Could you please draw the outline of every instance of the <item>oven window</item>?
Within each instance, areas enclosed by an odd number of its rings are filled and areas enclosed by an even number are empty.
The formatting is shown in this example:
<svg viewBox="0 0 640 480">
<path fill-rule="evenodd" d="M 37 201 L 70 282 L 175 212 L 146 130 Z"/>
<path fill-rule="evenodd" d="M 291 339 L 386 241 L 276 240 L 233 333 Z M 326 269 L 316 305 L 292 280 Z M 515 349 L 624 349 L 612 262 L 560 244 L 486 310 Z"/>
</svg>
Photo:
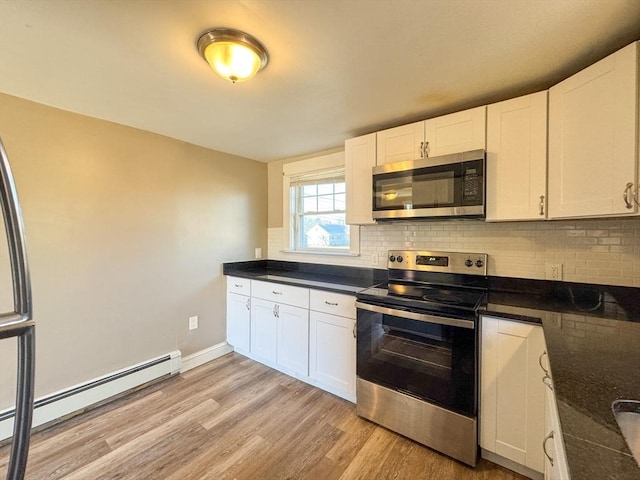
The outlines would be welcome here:
<svg viewBox="0 0 640 480">
<path fill-rule="evenodd" d="M 420 398 L 465 415 L 474 416 L 476 412 L 476 369 L 475 330 L 423 322 L 390 315 L 366 311 L 359 309 L 357 321 L 358 328 L 357 345 L 357 375 L 362 379 Z"/>
</svg>

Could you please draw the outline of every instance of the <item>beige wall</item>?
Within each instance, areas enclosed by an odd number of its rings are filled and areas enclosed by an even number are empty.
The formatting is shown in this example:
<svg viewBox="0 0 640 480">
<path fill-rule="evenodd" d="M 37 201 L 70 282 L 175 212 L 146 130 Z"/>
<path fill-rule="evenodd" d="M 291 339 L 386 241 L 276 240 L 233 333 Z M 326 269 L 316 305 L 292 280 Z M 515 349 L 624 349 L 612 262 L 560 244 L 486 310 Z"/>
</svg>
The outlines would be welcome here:
<svg viewBox="0 0 640 480">
<path fill-rule="evenodd" d="M 185 356 L 225 340 L 225 289 L 221 262 L 253 258 L 254 247 L 267 248 L 267 166 L 262 163 L 213 151 L 150 133 L 71 113 L 0 94 L 0 132 L 13 169 L 25 219 L 37 331 L 37 364 L 36 397 L 177 349 Z M 12 379 L 6 372 L 0 376 L 0 406 L 6 406 L 13 393 Z M 0 287 L 1 306 L 6 307 L 9 294 L 6 261 L 1 263 Z M 0 341 L 0 365 L 12 362 L 13 349 Z M 188 331 L 188 316 L 199 315 L 200 328 Z"/>
</svg>

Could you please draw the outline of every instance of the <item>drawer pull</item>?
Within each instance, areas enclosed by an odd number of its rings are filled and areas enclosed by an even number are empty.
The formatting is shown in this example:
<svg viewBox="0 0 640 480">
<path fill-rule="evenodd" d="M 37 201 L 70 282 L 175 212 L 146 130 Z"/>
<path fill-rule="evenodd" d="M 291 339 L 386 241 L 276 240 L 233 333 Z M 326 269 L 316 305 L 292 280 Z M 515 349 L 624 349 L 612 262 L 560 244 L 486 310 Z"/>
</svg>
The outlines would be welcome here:
<svg viewBox="0 0 640 480">
<path fill-rule="evenodd" d="M 552 430 L 545 438 L 542 445 L 543 447 L 543 451 L 545 455 L 549 461 L 551 466 L 553 467 L 554 461 L 554 460 L 548 453 L 546 448 L 546 444 L 549 439 L 553 439 L 554 437 L 554 433 Z"/>
<path fill-rule="evenodd" d="M 237 288 L 243 288 L 243 285 L 241 284 L 235 284 L 233 285 Z"/>
<path fill-rule="evenodd" d="M 272 293 L 275 295 L 282 295 L 282 292 L 277 291 L 273 290 Z"/>
<path fill-rule="evenodd" d="M 250 310 L 250 299 L 251 298 L 247 299 L 246 306 L 247 310 Z"/>
<path fill-rule="evenodd" d="M 330 306 L 338 306 L 338 303 L 337 302 L 333 302 L 325 301 L 325 305 L 326 304 Z"/>
</svg>

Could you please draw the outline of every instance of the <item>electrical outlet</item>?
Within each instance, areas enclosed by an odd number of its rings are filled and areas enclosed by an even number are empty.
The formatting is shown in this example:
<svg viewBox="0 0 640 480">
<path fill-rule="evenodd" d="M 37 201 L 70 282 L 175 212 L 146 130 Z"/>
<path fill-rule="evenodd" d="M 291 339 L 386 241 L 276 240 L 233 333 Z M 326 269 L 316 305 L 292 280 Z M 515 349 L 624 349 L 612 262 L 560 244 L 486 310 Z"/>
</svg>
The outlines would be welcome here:
<svg viewBox="0 0 640 480">
<path fill-rule="evenodd" d="M 262 249 L 260 247 L 256 247 L 255 250 L 255 259 L 261 259 L 262 257 Z"/>
<path fill-rule="evenodd" d="M 563 263 L 547 263 L 546 266 L 546 280 L 556 280 L 558 281 L 563 279 Z"/>
<path fill-rule="evenodd" d="M 562 314 L 558 312 L 550 312 L 547 317 L 549 324 L 550 325 L 555 328 L 560 329 L 562 328 Z"/>
<path fill-rule="evenodd" d="M 198 328 L 198 316 L 191 316 L 193 317 L 189 317 L 189 330 L 193 330 Z"/>
</svg>

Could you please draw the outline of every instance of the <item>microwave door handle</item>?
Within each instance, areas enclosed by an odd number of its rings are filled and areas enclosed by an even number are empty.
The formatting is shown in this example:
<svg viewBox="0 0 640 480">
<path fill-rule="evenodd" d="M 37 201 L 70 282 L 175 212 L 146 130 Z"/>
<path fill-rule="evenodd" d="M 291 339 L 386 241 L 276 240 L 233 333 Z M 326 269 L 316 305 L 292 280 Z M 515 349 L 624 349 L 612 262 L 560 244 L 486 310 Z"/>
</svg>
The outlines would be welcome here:
<svg viewBox="0 0 640 480">
<path fill-rule="evenodd" d="M 359 309 L 377 313 L 395 316 L 424 322 L 471 329 L 475 329 L 475 322 L 471 320 L 452 318 L 420 313 L 399 309 L 380 306 L 356 301 L 356 308 Z"/>
</svg>

